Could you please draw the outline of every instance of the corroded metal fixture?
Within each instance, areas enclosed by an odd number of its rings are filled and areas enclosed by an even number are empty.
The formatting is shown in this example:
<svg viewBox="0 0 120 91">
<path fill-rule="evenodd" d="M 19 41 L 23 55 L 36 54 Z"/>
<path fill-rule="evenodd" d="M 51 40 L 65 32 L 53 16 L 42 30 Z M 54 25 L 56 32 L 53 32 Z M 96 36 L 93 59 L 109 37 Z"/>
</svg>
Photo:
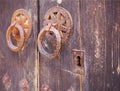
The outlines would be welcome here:
<svg viewBox="0 0 120 91">
<path fill-rule="evenodd" d="M 82 50 L 73 49 L 73 59 L 74 71 L 76 74 L 83 75 L 85 74 L 85 70 L 84 63 L 84 51 Z"/>
<path fill-rule="evenodd" d="M 72 31 L 73 23 L 72 18 L 69 12 L 65 9 L 61 7 L 57 6 L 50 8 L 46 13 L 44 17 L 43 25 L 43 29 L 41 30 L 39 35 L 38 36 L 38 48 L 41 54 L 43 54 L 45 58 L 49 59 L 50 60 L 57 57 L 59 54 L 61 46 L 61 44 L 65 44 L 70 36 L 70 35 Z M 51 54 L 44 50 L 43 45 L 42 47 L 43 37 L 45 37 L 46 36 L 47 41 L 49 41 L 52 45 L 53 46 L 56 48 L 52 54 L 51 52 Z"/>
<path fill-rule="evenodd" d="M 59 25 L 56 27 L 54 27 L 62 33 L 62 44 L 64 44 L 66 42 L 70 35 L 72 31 L 73 23 L 72 18 L 69 12 L 65 9 L 61 7 L 57 6 L 50 8 L 46 13 L 44 17 L 44 24 L 43 25 L 45 26 L 49 24 L 55 24 Z"/>
<path fill-rule="evenodd" d="M 38 36 L 38 48 L 41 54 L 46 58 L 50 60 L 56 57 L 56 55 L 57 57 L 60 51 L 61 45 L 61 37 L 59 31 L 53 27 L 54 26 L 50 24 L 46 26 L 40 31 L 40 32 Z M 45 50 L 43 46 L 42 47 L 43 37 L 44 37 L 46 33 L 50 33 L 51 32 L 55 35 L 56 39 L 56 48 L 53 53 L 49 53 Z"/>
<path fill-rule="evenodd" d="M 6 38 L 7 40 L 8 46 L 12 51 L 17 52 L 21 50 L 23 48 L 24 44 L 24 33 L 23 29 L 19 24 L 13 23 L 9 26 L 9 27 L 6 34 Z M 17 30 L 18 31 L 20 36 L 19 37 L 19 44 L 17 46 L 13 44 L 11 39 L 11 35 L 14 30 Z"/>
<path fill-rule="evenodd" d="M 29 15 L 26 10 L 22 9 L 19 9 L 15 11 L 12 17 L 11 22 L 12 24 L 14 22 L 20 24 L 22 27 L 24 31 L 25 35 L 25 41 L 27 41 L 31 33 L 32 28 L 31 30 L 32 26 L 32 24 L 31 19 Z M 17 41 L 18 40 L 20 39 L 20 36 L 19 36 L 17 31 L 15 31 L 14 30 L 13 35 Z"/>
<path fill-rule="evenodd" d="M 31 33 L 31 25 L 32 25 L 30 17 L 26 10 L 22 9 L 19 9 L 15 11 L 12 17 L 10 26 L 9 27 L 6 34 L 6 38 L 7 40 L 8 46 L 12 51 L 17 52 L 22 50 L 26 41 L 27 41 Z M 16 41 L 16 43 L 14 43 L 12 41 L 13 38 L 14 40 L 14 42 Z"/>
</svg>

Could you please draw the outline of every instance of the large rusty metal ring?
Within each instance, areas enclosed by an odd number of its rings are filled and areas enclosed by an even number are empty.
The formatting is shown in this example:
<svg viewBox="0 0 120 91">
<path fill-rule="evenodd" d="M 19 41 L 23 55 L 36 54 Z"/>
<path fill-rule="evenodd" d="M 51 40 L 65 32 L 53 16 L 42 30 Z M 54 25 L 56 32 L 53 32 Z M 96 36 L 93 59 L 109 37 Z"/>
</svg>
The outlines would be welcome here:
<svg viewBox="0 0 120 91">
<path fill-rule="evenodd" d="M 38 36 L 38 48 L 41 54 L 46 58 L 50 60 L 58 56 L 60 51 L 61 45 L 61 36 L 58 30 L 54 28 L 50 23 L 49 25 L 45 26 L 40 32 Z M 49 53 L 46 51 L 45 50 L 43 46 L 42 45 L 43 38 L 47 32 L 48 34 L 50 32 L 54 33 L 54 34 L 56 38 L 56 48 L 53 53 Z"/>
<path fill-rule="evenodd" d="M 22 50 L 24 43 L 24 38 L 25 40 L 24 35 L 24 31 L 21 25 L 20 25 L 16 23 L 11 23 L 11 24 L 8 29 L 6 35 L 7 42 L 8 46 L 12 51 L 17 52 L 21 50 Z M 20 40 L 18 41 L 16 42 L 18 42 L 17 45 L 14 45 L 12 42 L 11 37 L 12 33 L 15 29 L 16 30 L 18 31 L 20 36 Z"/>
</svg>

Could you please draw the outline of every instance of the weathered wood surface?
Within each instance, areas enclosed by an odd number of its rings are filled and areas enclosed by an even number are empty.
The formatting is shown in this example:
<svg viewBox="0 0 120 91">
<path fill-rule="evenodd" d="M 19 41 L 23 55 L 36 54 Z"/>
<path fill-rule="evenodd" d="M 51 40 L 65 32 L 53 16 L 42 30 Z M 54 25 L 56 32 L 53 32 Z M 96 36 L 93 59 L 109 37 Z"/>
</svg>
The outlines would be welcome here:
<svg viewBox="0 0 120 91">
<path fill-rule="evenodd" d="M 117 69 L 118 65 L 120 65 L 120 26 L 119 28 L 120 24 L 120 1 L 118 0 L 111 0 L 109 1 L 110 2 L 106 1 L 106 15 L 107 13 L 106 20 L 107 20 L 106 25 L 107 25 L 106 28 L 106 45 L 107 43 L 106 50 L 106 66 L 105 64 L 106 68 L 105 77 L 106 81 L 105 86 L 105 91 L 119 91 L 120 89 L 120 85 L 119 87 L 120 81 L 120 74 L 118 74 Z"/>
<path fill-rule="evenodd" d="M 40 57 L 40 81 L 41 87 L 43 84 L 47 84 L 50 88 L 53 91 L 67 91 L 71 88 L 72 88 L 76 91 L 79 91 L 79 77 L 74 74 L 73 71 L 72 54 L 72 49 L 79 49 L 79 30 L 81 29 L 77 28 L 80 26 L 78 22 L 79 18 L 80 18 L 79 13 L 79 1 L 77 0 L 62 0 L 62 4 L 58 5 L 64 8 L 69 11 L 73 19 L 74 27 L 73 26 L 73 31 L 70 38 L 65 44 L 66 45 L 62 45 L 61 51 L 58 58 L 55 59 L 50 61 L 46 60 L 41 56 Z M 40 0 L 40 10 L 39 8 L 40 12 L 39 14 L 40 18 L 40 29 L 44 28 L 43 27 L 43 22 L 44 16 L 48 9 L 50 9 L 52 7 L 57 6 L 57 5 L 56 1 L 48 0 Z"/>
<path fill-rule="evenodd" d="M 36 85 L 37 83 L 35 81 L 36 77 L 35 76 L 35 62 L 37 58 L 35 55 L 36 55 L 37 50 L 36 46 L 37 32 L 37 0 L 4 0 L 0 0 L 0 91 L 21 91 L 21 89 L 19 85 L 19 83 L 22 79 L 26 79 L 28 82 L 29 87 L 29 91 L 38 91 L 36 90 L 35 90 L 37 85 Z M 7 45 L 6 38 L 6 33 L 7 29 L 10 25 L 11 20 L 13 12 L 18 9 L 20 9 L 21 8 L 27 10 L 32 20 L 32 32 L 30 37 L 28 41 L 25 45 L 25 47 L 23 51 L 19 53 L 15 53 L 10 50 Z M 6 73 L 7 73 L 11 80 L 11 84 L 9 88 L 7 89 L 3 84 L 2 79 Z"/>
<path fill-rule="evenodd" d="M 118 63 L 120 55 L 119 48 L 120 44 L 119 43 L 119 17 L 120 1 L 116 0 L 73 0 L 63 0 L 62 4 L 59 6 L 61 6 L 67 9 L 71 14 L 73 18 L 74 24 L 73 33 L 70 39 L 62 48 L 59 58 L 54 61 L 53 60 L 49 62 L 45 61 L 41 57 L 41 72 L 40 70 L 41 75 L 41 79 L 40 84 L 48 84 L 50 88 L 54 91 L 67 91 L 71 86 L 75 91 L 79 91 L 80 89 L 79 77 L 78 77 L 73 73 L 72 54 L 71 50 L 74 49 L 80 49 L 85 50 L 85 74 L 83 82 L 83 91 L 119 91 L 120 89 L 119 85 L 120 81 L 119 76 L 117 72 Z M 42 1 L 42 0 L 40 2 L 40 24 L 40 28 L 42 28 L 42 24 L 43 20 L 42 20 L 46 11 L 50 8 L 56 5 L 55 1 L 46 0 Z M 43 81 L 42 77 L 43 78 L 46 77 Z M 42 69 L 47 69 L 45 70 L 47 71 L 43 70 Z M 82 47 L 79 46 L 82 45 Z"/>
<path fill-rule="evenodd" d="M 72 16 L 74 25 L 72 34 L 70 38 L 65 45 L 62 45 L 61 51 L 59 57 L 53 60 L 49 61 L 45 59 L 40 55 L 39 60 L 38 59 L 37 42 L 36 44 L 38 32 L 43 28 L 43 18 L 47 10 L 52 7 L 57 5 L 56 0 L 20 0 L 0 0 L 0 91 L 20 91 L 19 81 L 22 79 L 26 79 L 28 82 L 30 88 L 29 91 L 39 91 L 38 89 L 42 87 L 45 83 L 53 91 L 69 91 L 69 89 L 73 89 L 73 91 L 80 91 L 80 80 L 78 75 L 73 72 L 72 53 L 72 49 L 78 49 L 85 50 L 85 75 L 83 79 L 83 91 L 120 91 L 120 74 L 118 74 L 117 69 L 118 65 L 120 65 L 120 8 L 120 0 L 62 0 L 62 4 L 60 6 L 68 10 Z M 11 19 L 13 12 L 19 8 L 23 8 L 28 11 L 32 20 L 32 32 L 30 38 L 27 43 L 23 51 L 19 53 L 15 53 L 10 50 L 7 45 L 6 38 L 6 33 L 7 29 L 10 24 Z M 11 80 L 10 88 L 7 89 L 3 84 L 2 79 L 6 73 L 8 74 Z M 40 66 L 38 63 L 40 60 Z"/>
<path fill-rule="evenodd" d="M 84 90 L 87 88 L 83 88 L 85 89 L 82 91 L 104 91 L 105 75 L 105 60 L 106 62 L 105 53 L 106 49 L 105 51 L 106 46 L 105 44 L 106 38 L 105 33 L 106 35 L 106 16 L 105 5 L 105 1 L 103 0 L 96 1 L 90 0 L 82 0 L 81 3 L 81 19 L 82 33 L 82 44 L 83 48 L 85 51 L 85 61 L 86 73 L 88 84 L 87 90 Z M 85 83 L 84 83 L 83 87 L 87 84 Z"/>
<path fill-rule="evenodd" d="M 120 55 L 120 50 L 119 45 L 120 47 L 119 40 L 119 33 L 120 35 L 119 27 L 120 21 L 119 23 L 120 15 L 119 11 L 120 9 L 120 1 L 118 0 L 82 0 L 81 3 L 81 24 L 83 33 L 82 36 L 82 44 L 83 48 L 85 51 L 85 56 L 86 62 L 85 64 L 87 68 L 86 67 L 86 72 L 88 85 L 87 90 L 85 90 L 86 89 L 84 86 L 87 84 L 85 83 L 83 84 L 84 90 L 82 91 L 118 91 L 120 90 L 119 84 L 120 84 L 120 77 L 117 72 L 118 63 Z"/>
</svg>

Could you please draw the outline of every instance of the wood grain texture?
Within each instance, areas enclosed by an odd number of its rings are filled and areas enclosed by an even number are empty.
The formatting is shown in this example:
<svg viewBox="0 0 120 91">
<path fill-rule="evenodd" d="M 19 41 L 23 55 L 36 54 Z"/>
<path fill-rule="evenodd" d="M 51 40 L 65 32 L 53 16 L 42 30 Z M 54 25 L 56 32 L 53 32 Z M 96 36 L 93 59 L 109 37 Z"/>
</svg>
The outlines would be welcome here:
<svg viewBox="0 0 120 91">
<path fill-rule="evenodd" d="M 105 91 L 104 88 L 105 88 L 104 83 L 105 85 L 105 64 L 106 60 L 105 49 L 106 45 L 105 47 L 106 35 L 105 37 L 106 31 L 106 17 L 105 4 L 105 0 L 81 0 L 81 17 L 82 35 L 82 46 L 85 51 L 85 64 L 86 74 L 85 72 L 87 79 L 86 77 L 87 81 L 85 81 L 89 84 L 86 84 L 89 86 L 85 87 L 86 83 L 84 83 L 83 87 L 83 91 Z"/>
<path fill-rule="evenodd" d="M 61 90 L 60 83 L 60 57 L 57 58 L 50 61 L 49 61 L 45 59 L 44 58 L 41 54 L 40 57 L 40 83 L 41 87 L 40 88 L 44 85 L 48 85 L 51 90 L 54 91 L 61 91 L 60 88 Z M 57 5 L 56 4 L 56 3 L 50 0 L 40 0 L 39 3 L 40 6 L 38 7 L 39 9 L 39 13 L 40 23 L 39 32 L 43 27 L 43 22 L 44 16 L 47 10 L 53 6 Z"/>
<path fill-rule="evenodd" d="M 37 48 L 36 48 L 37 30 L 37 0 L 26 0 L 22 1 L 18 0 L 11 0 L 13 1 L 7 0 L 0 0 L 0 42 L 1 40 L 0 45 L 0 91 L 20 91 L 19 82 L 20 80 L 25 79 L 27 80 L 29 85 L 30 89 L 29 91 L 34 91 L 35 87 L 35 63 L 36 59 L 35 56 Z M 6 32 L 8 27 L 9 27 L 11 20 L 12 15 L 15 10 L 19 9 L 22 8 L 26 10 L 29 14 L 32 20 L 32 32 L 30 37 L 28 41 L 25 45 L 25 47 L 23 51 L 18 53 L 15 53 L 10 50 L 7 45 L 6 38 Z M 8 90 L 3 86 L 2 79 L 5 73 L 7 73 L 9 76 L 11 80 L 11 86 Z"/>
<path fill-rule="evenodd" d="M 62 45 L 61 51 L 59 57 L 53 60 L 49 61 L 45 60 L 41 55 L 40 58 L 40 72 L 41 78 L 40 82 L 41 86 L 44 84 L 50 85 L 49 86 L 52 90 L 53 91 L 66 91 L 72 88 L 76 91 L 79 91 L 79 77 L 74 74 L 73 71 L 72 54 L 72 49 L 79 49 L 79 36 L 78 21 L 80 17 L 78 13 L 79 9 L 79 1 L 77 0 L 62 0 L 62 4 L 58 5 L 64 8 L 69 11 L 72 16 L 74 25 L 73 30 L 73 31 L 70 38 L 65 44 L 66 45 Z M 40 18 L 40 29 L 44 28 L 43 27 L 43 22 L 44 16 L 48 9 L 50 9 L 52 7 L 57 5 L 56 1 L 48 0 L 40 0 Z"/>
<path fill-rule="evenodd" d="M 105 2 L 106 4 L 105 3 L 106 7 L 106 47 L 105 51 L 106 49 L 106 55 L 105 53 L 106 57 L 105 70 L 105 91 L 119 91 L 120 89 L 119 85 L 120 83 L 119 74 L 117 72 L 117 68 L 119 64 L 119 59 L 120 55 L 119 50 L 120 52 L 119 45 L 119 33 L 120 35 L 119 27 L 120 21 L 119 23 L 120 16 L 119 18 L 120 12 L 119 13 L 120 7 L 120 1 L 116 0 L 110 0 Z"/>
<path fill-rule="evenodd" d="M 113 27 L 114 20 L 113 16 L 114 18 L 114 10 L 113 9 L 114 5 L 112 4 L 115 3 L 111 0 L 111 1 L 106 2 L 106 19 L 107 17 L 106 21 L 107 19 L 106 24 L 106 62 L 105 67 L 106 65 L 105 76 L 105 91 L 113 91 L 112 88 L 112 48 L 113 50 L 112 45 L 113 45 L 112 40 L 113 42 L 112 38 L 113 34 L 112 36 L 113 31 L 114 31 L 112 27 Z M 107 76 L 108 74 L 109 76 L 110 77 Z"/>
<path fill-rule="evenodd" d="M 80 83 L 79 76 L 74 73 L 73 58 L 72 49 L 80 49 L 80 24 L 79 26 L 80 22 L 80 15 L 79 10 L 80 12 L 80 8 L 79 4 L 80 4 L 79 0 L 63 0 L 63 3 L 60 5 L 69 11 L 72 17 L 73 21 L 73 32 L 72 32 L 70 37 L 68 41 L 65 43 L 66 44 L 62 46 L 60 58 L 61 58 L 61 91 L 66 91 L 71 88 L 74 90 L 72 91 L 80 91 Z"/>
<path fill-rule="evenodd" d="M 120 46 L 119 42 L 120 36 L 120 29 L 119 31 L 120 21 L 119 22 L 120 18 L 119 15 L 120 17 L 120 1 L 115 0 L 113 5 L 115 6 L 113 6 L 115 11 L 114 12 L 114 30 L 112 34 L 113 34 L 112 39 L 113 37 L 113 48 L 112 53 L 113 51 L 112 62 L 112 80 L 113 78 L 112 84 L 112 88 L 113 86 L 112 90 L 115 91 L 113 90 L 118 91 L 120 90 L 120 85 L 119 87 L 120 81 L 120 77 L 119 79 L 120 75 L 120 74 L 117 73 L 117 67 L 119 66 L 120 58 L 119 60 L 120 54 Z"/>
<path fill-rule="evenodd" d="M 87 66 L 86 75 L 88 75 L 88 90 L 84 90 L 86 89 L 85 87 L 83 91 L 118 91 L 120 90 L 119 85 L 120 82 L 118 73 L 117 72 L 118 63 L 119 59 L 119 36 L 119 17 L 120 1 L 116 0 L 99 0 L 95 1 L 91 0 L 82 0 L 81 3 L 81 24 L 83 33 L 82 36 L 82 41 L 83 45 L 82 45 L 85 51 L 86 59 L 86 64 Z M 85 86 L 85 83 L 84 84 Z"/>
<path fill-rule="evenodd" d="M 69 11 L 73 19 L 73 31 L 68 41 L 63 45 L 61 49 L 60 54 L 57 58 L 50 61 L 46 60 L 41 54 L 38 58 L 37 41 L 37 36 L 39 32 L 43 27 L 43 22 L 44 16 L 47 10 L 52 7 L 57 5 L 56 0 L 11 0 L 13 1 L 7 0 L 0 0 L 0 91 L 20 91 L 19 81 L 23 79 L 27 80 L 30 88 L 29 91 L 40 91 L 40 88 L 44 85 L 48 85 L 52 91 L 69 91 L 71 90 L 76 91 L 80 91 L 80 77 L 73 72 L 74 68 L 73 67 L 72 49 L 80 49 L 85 51 L 85 75 L 83 78 L 83 91 L 120 91 L 120 74 L 118 74 L 117 69 L 118 65 L 120 65 L 120 0 L 62 0 L 62 4 L 59 5 Z M 23 51 L 19 53 L 15 53 L 10 50 L 7 45 L 6 38 L 5 39 L 7 29 L 10 24 L 12 15 L 15 10 L 20 8 L 24 8 L 23 9 L 27 10 L 32 20 L 32 32 L 30 37 L 28 41 L 25 45 L 25 47 Z M 2 80 L 5 74 L 8 74 L 11 80 L 11 86 L 7 89 L 3 84 Z"/>
</svg>

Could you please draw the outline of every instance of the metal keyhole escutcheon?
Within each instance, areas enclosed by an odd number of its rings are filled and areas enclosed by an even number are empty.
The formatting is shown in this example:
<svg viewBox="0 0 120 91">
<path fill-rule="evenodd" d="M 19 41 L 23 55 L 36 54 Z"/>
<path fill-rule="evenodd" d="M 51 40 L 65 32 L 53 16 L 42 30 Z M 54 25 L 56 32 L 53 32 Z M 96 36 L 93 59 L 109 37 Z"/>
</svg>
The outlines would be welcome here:
<svg viewBox="0 0 120 91">
<path fill-rule="evenodd" d="M 23 48 L 25 43 L 28 39 L 31 33 L 31 20 L 29 15 L 26 10 L 22 9 L 19 9 L 15 11 L 12 17 L 10 26 L 9 27 L 6 34 L 6 38 L 8 46 L 12 51 L 17 52 L 21 51 Z"/>
</svg>

